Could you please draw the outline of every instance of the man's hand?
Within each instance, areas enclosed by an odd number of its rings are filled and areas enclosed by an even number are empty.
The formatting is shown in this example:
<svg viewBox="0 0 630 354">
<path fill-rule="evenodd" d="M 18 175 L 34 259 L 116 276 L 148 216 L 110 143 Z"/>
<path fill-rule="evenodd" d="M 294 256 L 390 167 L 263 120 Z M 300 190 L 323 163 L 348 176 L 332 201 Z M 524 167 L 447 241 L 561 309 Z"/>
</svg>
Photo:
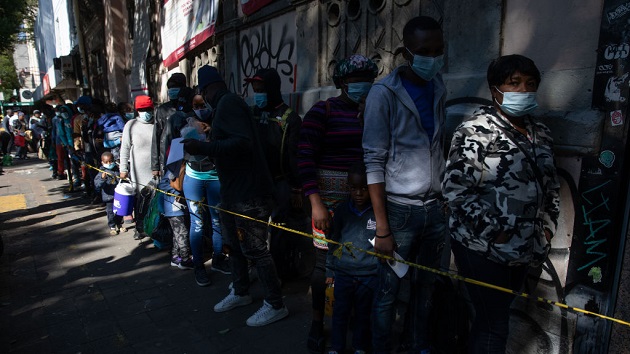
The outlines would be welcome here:
<svg viewBox="0 0 630 354">
<path fill-rule="evenodd" d="M 329 285 L 334 283 L 334 278 L 330 277 L 327 277 L 325 282 L 328 286 Z"/>
<path fill-rule="evenodd" d="M 180 142 L 185 145 L 184 146 L 184 150 L 188 153 L 192 155 L 201 155 L 202 153 L 202 146 L 201 142 L 195 139 L 185 139 Z"/>
<path fill-rule="evenodd" d="M 393 234 L 388 229 L 387 232 L 377 230 L 376 235 L 381 236 L 390 235 L 384 238 L 380 238 L 375 236 L 375 240 L 374 247 L 375 252 L 388 256 L 393 257 L 393 253 L 395 250 L 396 246 Z M 382 258 L 378 258 L 381 262 L 385 262 L 386 260 Z"/>
<path fill-rule="evenodd" d="M 128 173 L 126 172 L 120 172 L 120 178 L 122 179 L 126 179 L 128 175 Z"/>
</svg>

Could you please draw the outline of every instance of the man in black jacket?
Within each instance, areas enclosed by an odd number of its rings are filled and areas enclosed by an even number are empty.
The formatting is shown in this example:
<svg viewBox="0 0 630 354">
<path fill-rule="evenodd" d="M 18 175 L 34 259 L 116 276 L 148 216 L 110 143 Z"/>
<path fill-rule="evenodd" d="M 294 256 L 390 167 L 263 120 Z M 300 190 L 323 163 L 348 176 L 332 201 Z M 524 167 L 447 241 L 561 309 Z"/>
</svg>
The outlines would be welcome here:
<svg viewBox="0 0 630 354">
<path fill-rule="evenodd" d="M 274 68 L 258 69 L 253 77 L 244 80 L 251 84 L 254 92 L 254 105 L 252 109 L 269 169 L 274 181 L 274 209 L 272 213 L 272 222 L 283 224 L 290 228 L 300 230 L 306 229 L 305 216 L 302 206 L 303 197 L 297 164 L 297 158 L 299 134 L 302 121 L 299 115 L 284 102 L 281 93 L 281 78 Z M 270 249 L 280 277 L 286 279 L 297 276 L 301 265 L 300 246 L 306 241 L 307 250 L 311 250 L 309 239 L 289 235 L 284 231 L 275 227 L 270 227 Z"/>
<path fill-rule="evenodd" d="M 192 155 L 206 154 L 214 159 L 221 184 L 221 204 L 223 209 L 259 220 L 268 220 L 272 209 L 272 194 L 273 182 L 263 154 L 251 111 L 241 97 L 228 91 L 225 83 L 216 68 L 206 65 L 198 70 L 199 90 L 214 112 L 210 142 L 202 142 L 195 140 L 185 142 L 185 150 Z M 225 231 L 224 235 L 225 241 L 231 248 L 230 259 L 232 270 L 233 287 L 229 295 L 213 307 L 216 312 L 223 312 L 253 302 L 249 292 L 248 261 L 253 262 L 265 291 L 265 299 L 262 307 L 246 321 L 248 326 L 264 326 L 288 316 L 288 310 L 284 305 L 275 265 L 267 247 L 266 228 L 264 224 L 225 212 L 221 212 L 221 219 Z"/>
<path fill-rule="evenodd" d="M 164 154 L 161 153 L 163 150 L 160 144 L 162 133 L 168 119 L 170 117 L 177 111 L 177 103 L 180 90 L 187 86 L 187 80 L 185 75 L 181 73 L 175 73 L 168 79 L 167 84 L 169 101 L 162 104 L 155 109 L 153 139 L 151 154 L 151 167 L 154 175 L 159 175 L 163 169 L 166 162 Z"/>
</svg>

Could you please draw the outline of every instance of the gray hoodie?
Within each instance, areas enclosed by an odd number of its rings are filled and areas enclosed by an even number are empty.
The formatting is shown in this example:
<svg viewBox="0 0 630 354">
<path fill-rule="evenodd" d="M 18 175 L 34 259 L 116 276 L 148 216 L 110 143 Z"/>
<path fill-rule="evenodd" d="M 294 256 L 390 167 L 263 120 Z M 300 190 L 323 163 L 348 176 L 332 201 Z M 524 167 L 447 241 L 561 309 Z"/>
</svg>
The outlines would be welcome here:
<svg viewBox="0 0 630 354">
<path fill-rule="evenodd" d="M 441 195 L 441 183 L 445 165 L 443 129 L 445 118 L 444 106 L 446 90 L 440 74 L 433 79 L 434 89 L 434 111 L 435 127 L 434 136 L 431 144 L 427 133 L 421 123 L 421 119 L 415 104 L 403 85 L 398 71 L 404 67 L 400 66 L 372 87 L 366 100 L 363 140 L 364 158 L 367 170 L 368 184 L 384 183 L 388 200 L 396 203 L 408 205 L 423 205 L 423 201 Z"/>
</svg>

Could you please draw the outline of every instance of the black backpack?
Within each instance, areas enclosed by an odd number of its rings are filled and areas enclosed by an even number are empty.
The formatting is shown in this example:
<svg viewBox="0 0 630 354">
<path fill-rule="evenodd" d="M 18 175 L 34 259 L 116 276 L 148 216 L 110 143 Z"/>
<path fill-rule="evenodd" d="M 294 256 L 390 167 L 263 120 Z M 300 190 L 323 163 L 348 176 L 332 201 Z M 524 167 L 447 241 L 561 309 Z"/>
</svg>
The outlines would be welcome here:
<svg viewBox="0 0 630 354">
<path fill-rule="evenodd" d="M 282 116 L 278 116 L 274 117 L 270 116 L 269 112 L 259 110 L 254 106 L 252 110 L 260 141 L 270 173 L 274 179 L 285 175 L 283 163 L 286 140 L 286 133 L 288 125 L 287 117 L 294 111 L 290 107 L 286 109 Z"/>
</svg>

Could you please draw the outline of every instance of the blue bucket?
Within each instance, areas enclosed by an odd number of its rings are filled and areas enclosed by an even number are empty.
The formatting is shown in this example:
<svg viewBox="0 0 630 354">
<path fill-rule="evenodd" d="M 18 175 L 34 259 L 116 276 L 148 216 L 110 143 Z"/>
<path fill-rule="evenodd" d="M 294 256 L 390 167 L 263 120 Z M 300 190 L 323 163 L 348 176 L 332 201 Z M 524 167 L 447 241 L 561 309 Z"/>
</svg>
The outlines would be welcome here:
<svg viewBox="0 0 630 354">
<path fill-rule="evenodd" d="M 113 211 L 115 215 L 121 216 L 125 216 L 132 215 L 133 211 L 134 201 L 135 189 L 131 183 L 122 181 L 116 186 L 115 190 L 113 204 Z"/>
</svg>

